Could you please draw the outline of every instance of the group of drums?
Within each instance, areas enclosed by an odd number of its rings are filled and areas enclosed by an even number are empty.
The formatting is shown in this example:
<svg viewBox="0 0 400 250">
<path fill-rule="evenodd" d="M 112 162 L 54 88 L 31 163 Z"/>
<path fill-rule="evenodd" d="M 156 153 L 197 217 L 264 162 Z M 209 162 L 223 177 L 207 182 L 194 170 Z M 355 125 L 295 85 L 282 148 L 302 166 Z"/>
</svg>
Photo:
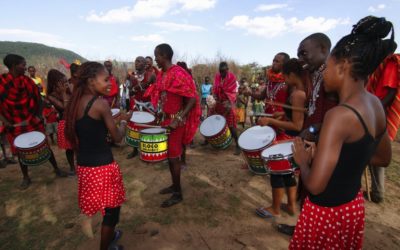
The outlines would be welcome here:
<svg viewBox="0 0 400 250">
<path fill-rule="evenodd" d="M 293 160 L 292 146 L 293 142 L 289 140 L 278 142 L 276 139 L 276 134 L 273 128 L 266 126 L 253 126 L 242 133 L 238 139 L 238 145 L 241 149 L 249 169 L 252 173 L 260 175 L 273 174 L 287 174 L 296 171 L 298 167 Z M 214 148 L 225 149 L 232 143 L 232 137 L 230 131 L 223 116 L 219 115 L 212 115 L 203 121 L 200 127 L 200 132 Z"/>
<path fill-rule="evenodd" d="M 270 174 L 286 174 L 296 171 L 296 165 L 293 160 L 292 153 L 292 141 L 277 142 L 275 130 L 268 126 L 254 126 L 244 131 L 240 136 L 238 142 L 248 166 L 249 170 L 255 174 L 261 175 Z M 156 117 L 151 113 L 143 111 L 134 111 L 127 127 L 125 140 L 126 144 L 139 150 L 140 159 L 146 162 L 158 162 L 168 159 L 168 134 L 166 129 L 155 125 Z M 39 165 L 50 159 L 51 153 L 46 137 L 43 133 L 36 131 L 20 134 L 13 143 L 18 150 L 19 157 L 22 163 L 29 166 Z M 200 132 L 213 147 L 217 149 L 226 149 L 232 142 L 232 137 L 224 117 L 220 115 L 213 115 L 205 119 L 200 126 Z M 120 109 L 112 109 L 112 113 L 114 117 L 118 116 Z"/>
</svg>

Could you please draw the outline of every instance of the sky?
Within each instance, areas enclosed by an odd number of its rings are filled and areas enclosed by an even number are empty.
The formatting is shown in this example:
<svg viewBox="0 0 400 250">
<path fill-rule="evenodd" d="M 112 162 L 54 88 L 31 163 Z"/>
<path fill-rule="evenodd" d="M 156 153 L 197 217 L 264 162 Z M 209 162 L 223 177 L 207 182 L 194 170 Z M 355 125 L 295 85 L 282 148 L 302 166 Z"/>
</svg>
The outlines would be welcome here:
<svg viewBox="0 0 400 250">
<path fill-rule="evenodd" d="M 175 60 L 185 60 L 190 64 L 222 57 L 234 60 L 241 64 L 256 62 L 261 65 L 270 65 L 275 53 L 286 52 L 292 57 L 296 57 L 297 48 L 302 39 L 315 32 L 322 32 L 328 35 L 334 44 L 343 36 L 349 34 L 353 25 L 360 19 L 368 15 L 384 17 L 395 25 L 395 34 L 400 34 L 400 0 L 384 0 L 378 1 L 364 0 L 339 0 L 329 1 L 299 0 L 277 1 L 243 0 L 82 0 L 56 1 L 52 0 L 31 1 L 19 0 L 1 4 L 0 27 L 0 41 L 21 41 L 42 43 L 51 46 L 68 49 L 78 53 L 90 60 L 100 60 L 113 59 L 127 61 L 133 61 L 136 56 L 154 55 L 154 46 L 165 42 L 171 45 L 175 53 Z"/>
</svg>

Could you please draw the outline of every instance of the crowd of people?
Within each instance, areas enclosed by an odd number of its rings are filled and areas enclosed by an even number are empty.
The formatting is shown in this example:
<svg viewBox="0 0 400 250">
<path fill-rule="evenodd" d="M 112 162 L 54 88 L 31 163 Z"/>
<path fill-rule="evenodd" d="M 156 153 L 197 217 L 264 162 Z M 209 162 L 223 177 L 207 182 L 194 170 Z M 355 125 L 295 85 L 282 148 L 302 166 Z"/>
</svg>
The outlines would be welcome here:
<svg viewBox="0 0 400 250">
<path fill-rule="evenodd" d="M 251 84 L 243 77 L 238 81 L 226 62 L 221 62 L 212 83 L 209 76 L 204 76 L 204 83 L 197 87 L 186 62 L 173 63 L 173 48 L 167 44 L 159 44 L 154 51 L 156 67 L 151 56 L 137 56 L 134 62 L 135 69 L 122 84 L 114 74 L 112 61 L 70 64 L 70 79 L 58 69 L 51 69 L 47 76 L 47 85 L 38 77 L 34 66 L 28 66 L 29 75 L 25 75 L 26 61 L 21 55 L 9 54 L 3 60 L 9 71 L 0 77 L 0 132 L 3 157 L 1 167 L 19 162 L 23 178 L 20 188 L 27 189 L 31 183 L 27 166 L 13 140 L 27 132 L 37 131 L 47 135 L 50 143 L 55 144 L 55 135 L 59 147 L 65 151 L 70 170 L 66 173 L 60 169 L 50 147 L 49 159 L 57 177 L 78 176 L 78 204 L 83 214 L 91 216 L 100 211 L 103 216 L 100 249 L 122 249 L 117 243 L 122 234 L 117 228 L 121 206 L 126 198 L 121 172 L 110 147 L 125 138 L 127 126 L 134 126 L 131 117 L 133 112 L 147 112 L 155 116 L 155 123 L 147 126 L 168 129 L 168 149 L 167 156 L 172 183 L 158 192 L 172 195 L 160 204 L 164 209 L 182 202 L 181 171 L 186 165 L 186 147 L 192 144 L 200 123 L 215 114 L 223 116 L 235 144 L 234 155 L 240 155 L 238 123 L 243 129 L 248 125 L 270 126 L 276 133 L 276 142 L 293 140 L 293 158 L 301 173 L 269 174 L 272 191 L 272 204 L 254 209 L 258 216 L 269 219 L 280 215 L 282 211 L 294 216 L 300 205 L 301 211 L 296 226 L 280 224 L 277 228 L 280 232 L 291 235 L 290 249 L 362 249 L 364 227 L 364 195 L 371 196 L 372 202 L 382 202 L 384 195 L 384 168 L 391 162 L 391 143 L 395 138 L 400 122 L 400 56 L 393 53 L 396 49 L 392 23 L 383 18 L 367 16 L 354 25 L 350 34 L 343 37 L 332 49 L 329 37 L 322 33 L 314 33 L 303 39 L 298 46 L 297 58 L 291 58 L 285 51 L 276 54 L 270 67 Z M 368 164 L 372 178 L 372 192 L 365 194 L 361 191 L 361 177 Z M 137 157 L 141 147 L 133 147 L 126 159 Z M 288 205 L 281 204 L 286 192 Z M 112 113 L 114 108 L 121 109 L 117 116 Z M 201 145 L 209 145 L 206 139 Z"/>
</svg>

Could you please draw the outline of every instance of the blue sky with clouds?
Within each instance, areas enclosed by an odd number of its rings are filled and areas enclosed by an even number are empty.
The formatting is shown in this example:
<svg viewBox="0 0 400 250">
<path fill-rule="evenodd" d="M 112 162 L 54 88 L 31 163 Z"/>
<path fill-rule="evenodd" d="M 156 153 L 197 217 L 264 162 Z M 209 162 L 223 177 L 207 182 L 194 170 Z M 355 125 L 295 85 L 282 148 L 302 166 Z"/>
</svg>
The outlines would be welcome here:
<svg viewBox="0 0 400 250">
<path fill-rule="evenodd" d="M 312 32 L 325 32 L 335 44 L 342 36 L 349 33 L 353 24 L 366 15 L 384 16 L 395 24 L 395 34 L 400 35 L 400 0 L 366 1 L 337 0 L 333 1 L 296 0 L 280 1 L 239 0 L 86 0 L 52 1 L 48 0 L 34 1 L 20 0 L 1 5 L 0 26 L 0 40 L 36 42 L 72 50 L 92 60 L 114 59 L 131 61 L 138 55 L 152 55 L 154 46 L 162 42 L 170 43 L 179 59 L 190 62 L 196 59 L 204 60 L 214 58 L 219 55 L 233 59 L 243 64 L 255 61 L 263 65 L 270 64 L 274 55 L 278 52 L 284 51 L 295 57 L 298 43 Z"/>
</svg>

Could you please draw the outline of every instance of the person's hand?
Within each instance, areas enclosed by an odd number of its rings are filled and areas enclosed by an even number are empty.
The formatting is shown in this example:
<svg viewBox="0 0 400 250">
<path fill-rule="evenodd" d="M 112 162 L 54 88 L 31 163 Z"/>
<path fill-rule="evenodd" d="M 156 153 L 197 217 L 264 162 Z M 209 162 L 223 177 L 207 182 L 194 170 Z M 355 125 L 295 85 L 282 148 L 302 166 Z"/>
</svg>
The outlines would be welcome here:
<svg viewBox="0 0 400 250">
<path fill-rule="evenodd" d="M 263 126 L 268 126 L 270 123 L 271 119 L 267 117 L 260 117 L 258 120 L 258 125 Z"/>
<path fill-rule="evenodd" d="M 273 116 L 272 117 L 276 119 L 280 119 L 279 120 L 283 118 L 284 114 L 284 112 L 277 112 L 273 113 Z"/>
<path fill-rule="evenodd" d="M 168 128 L 172 130 L 176 129 L 179 125 L 180 121 L 176 118 L 175 117 L 169 125 Z"/>
<path fill-rule="evenodd" d="M 308 146 L 307 148 L 307 144 L 299 137 L 296 137 L 293 144 L 292 148 L 293 154 L 293 158 L 297 165 L 301 167 L 310 167 L 311 162 L 314 154 L 315 152 L 315 143 L 314 146 Z"/>
<path fill-rule="evenodd" d="M 224 104 L 225 109 L 230 111 L 230 110 L 232 107 L 231 103 L 229 102 L 231 101 L 224 101 L 223 106 Z"/>
</svg>

